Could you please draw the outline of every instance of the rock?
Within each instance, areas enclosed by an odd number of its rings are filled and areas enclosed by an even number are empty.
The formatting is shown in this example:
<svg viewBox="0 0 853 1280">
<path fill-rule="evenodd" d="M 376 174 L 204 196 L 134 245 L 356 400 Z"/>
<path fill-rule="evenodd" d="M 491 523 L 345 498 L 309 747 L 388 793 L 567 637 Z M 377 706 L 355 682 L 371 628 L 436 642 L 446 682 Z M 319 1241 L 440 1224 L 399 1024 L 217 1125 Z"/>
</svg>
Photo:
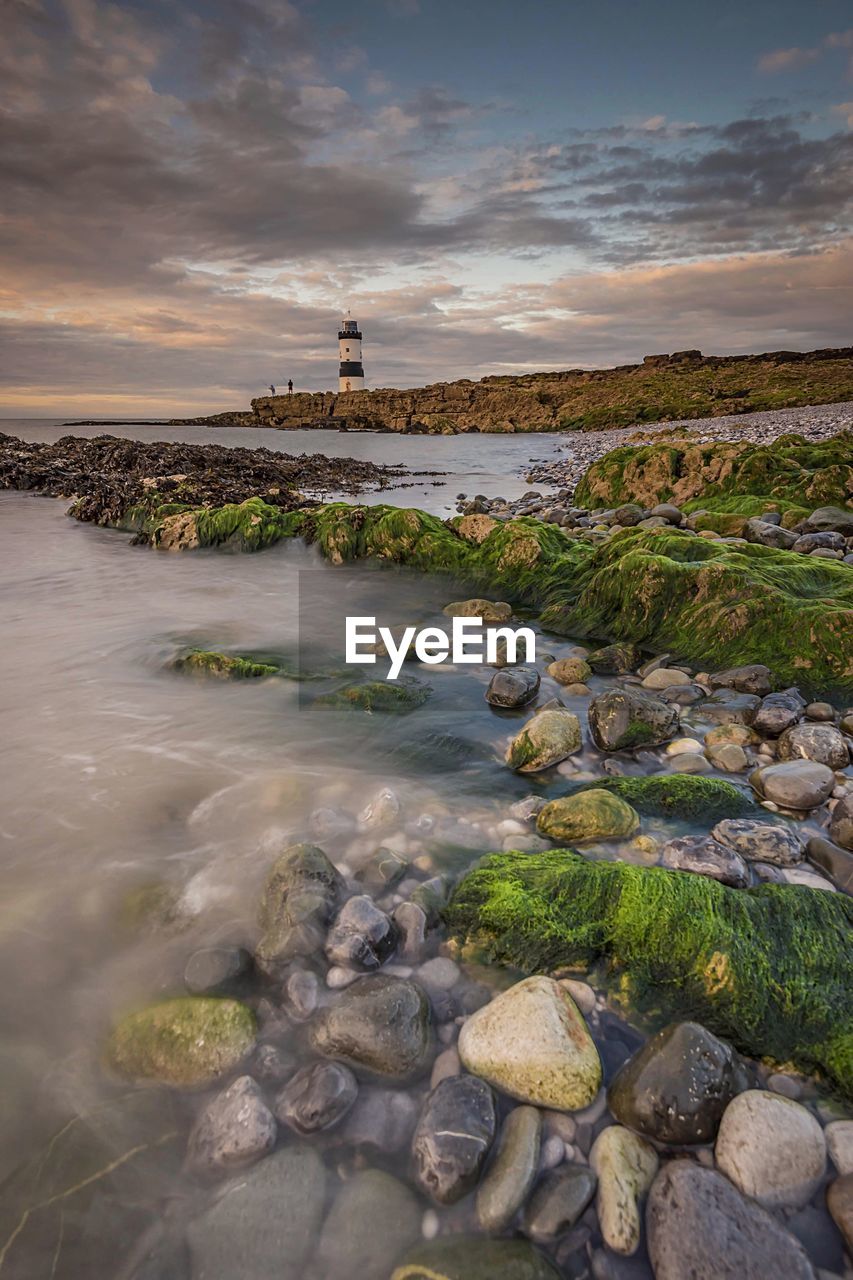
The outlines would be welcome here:
<svg viewBox="0 0 853 1280">
<path fill-rule="evenodd" d="M 358 1093 L 358 1084 L 351 1070 L 340 1063 L 317 1062 L 306 1065 L 296 1072 L 277 1096 L 275 1103 L 275 1114 L 280 1121 L 301 1135 L 331 1128 L 341 1120 L 355 1103 Z"/>
<path fill-rule="evenodd" d="M 416 1197 L 402 1182 L 383 1170 L 369 1169 L 357 1173 L 341 1186 L 322 1228 L 317 1253 L 325 1280 L 386 1280 L 400 1256 L 420 1238 L 422 1209 Z"/>
<path fill-rule="evenodd" d="M 751 861 L 759 861 L 782 867 L 793 865 L 801 861 L 804 855 L 803 845 L 795 829 L 791 827 L 746 819 L 726 819 L 716 824 L 711 833 L 715 840 L 735 850 L 743 857 Z"/>
<path fill-rule="evenodd" d="M 359 895 L 348 900 L 340 910 L 329 931 L 325 946 L 325 953 L 331 964 L 357 969 L 368 970 L 378 968 L 393 953 L 397 938 L 396 928 L 389 916 L 379 909 L 368 895 Z"/>
<path fill-rule="evenodd" d="M 725 1177 L 690 1160 L 673 1160 L 664 1165 L 650 1191 L 646 1215 L 648 1248 L 656 1280 L 722 1280 L 767 1280 L 775 1275 L 790 1280 L 814 1280 L 814 1272 L 802 1245 L 765 1210 L 753 1201 L 742 1196 Z"/>
<path fill-rule="evenodd" d="M 595 1008 L 596 998 L 593 988 L 585 982 L 573 979 L 560 979 L 560 984 L 569 994 L 585 1017 L 589 1017 Z"/>
<path fill-rule="evenodd" d="M 592 673 L 591 667 L 582 659 L 571 657 L 567 657 L 551 663 L 547 668 L 547 674 L 562 685 L 571 685 L 579 683 L 585 683 Z"/>
<path fill-rule="evenodd" d="M 846 739 L 834 725 L 823 723 L 801 723 L 784 731 L 778 739 L 778 758 L 782 761 L 804 759 L 818 762 L 834 770 L 845 769 L 850 761 Z"/>
<path fill-rule="evenodd" d="M 403 879 L 408 869 L 408 862 L 393 850 L 381 845 L 355 873 L 354 879 L 376 894 L 393 888 Z"/>
<path fill-rule="evenodd" d="M 581 729 L 578 717 L 572 712 L 560 706 L 541 710 L 529 720 L 510 744 L 506 754 L 506 761 L 512 769 L 522 773 L 533 773 L 548 768 L 580 750 L 581 746 Z"/>
<path fill-rule="evenodd" d="M 801 864 L 795 867 L 787 868 L 782 871 L 785 883 L 836 893 L 835 887 L 831 881 L 814 869 Z"/>
<path fill-rule="evenodd" d="M 767 766 L 756 771 L 750 779 L 757 792 L 765 798 L 787 809 L 808 810 L 818 807 L 828 799 L 835 784 L 834 772 L 823 764 L 805 761 L 788 761 Z"/>
<path fill-rule="evenodd" d="M 275 1119 L 265 1103 L 260 1088 L 250 1076 L 241 1076 L 208 1103 L 194 1125 L 189 1138 L 188 1161 L 192 1167 L 203 1173 L 224 1172 L 245 1167 L 269 1152 L 276 1143 L 277 1129 Z"/>
<path fill-rule="evenodd" d="M 804 712 L 806 718 L 814 721 L 827 722 L 832 723 L 835 719 L 835 711 L 832 705 L 826 702 L 813 702 L 806 705 Z"/>
<path fill-rule="evenodd" d="M 772 688 L 772 680 L 769 668 L 762 664 L 751 664 L 711 674 L 709 680 L 712 690 L 725 687 L 732 688 L 740 692 L 762 696 L 769 694 Z"/>
<path fill-rule="evenodd" d="M 666 690 L 672 687 L 687 685 L 691 683 L 689 675 L 679 669 L 662 667 L 651 672 L 642 680 L 642 687 L 654 691 Z"/>
<path fill-rule="evenodd" d="M 651 510 L 652 517 L 660 517 L 669 523 L 675 525 L 680 525 L 683 518 L 683 513 L 678 507 L 670 503 L 661 503 L 654 506 Z"/>
<path fill-rule="evenodd" d="M 242 947 L 205 947 L 194 952 L 187 962 L 184 972 L 184 983 L 190 993 L 196 995 L 219 993 L 236 993 L 252 970 L 252 955 Z"/>
<path fill-rule="evenodd" d="M 800 554 L 808 554 L 819 548 L 835 550 L 839 550 L 843 553 L 846 549 L 846 543 L 844 537 L 839 533 L 826 531 L 801 534 L 791 549 Z"/>
<path fill-rule="evenodd" d="M 318 1004 L 320 984 L 316 973 L 307 969 L 296 969 L 288 977 L 282 993 L 282 1001 L 288 1015 L 295 1021 L 300 1022 L 305 1021 L 313 1015 Z"/>
<path fill-rule="evenodd" d="M 540 675 L 534 668 L 515 666 L 498 671 L 492 677 L 485 693 L 485 700 L 492 706 L 511 708 L 522 706 L 531 701 L 536 695 L 540 686 Z"/>
<path fill-rule="evenodd" d="M 401 1265 L 392 1273 L 390 1280 L 559 1280 L 559 1274 L 541 1253 L 526 1241 L 516 1240 L 492 1240 L 479 1236 L 457 1236 L 449 1235 L 428 1241 L 414 1247 L 404 1258 Z"/>
<path fill-rule="evenodd" d="M 326 1173 L 317 1153 L 303 1146 L 290 1146 L 278 1151 L 227 1186 L 219 1199 L 205 1213 L 188 1224 L 187 1233 L 192 1262 L 192 1280 L 259 1280 L 274 1275 L 279 1280 L 302 1280 L 325 1209 Z"/>
<path fill-rule="evenodd" d="M 601 789 L 591 789 L 547 802 L 537 817 L 537 831 L 552 840 L 570 843 L 625 838 L 634 834 L 640 827 L 639 815 L 628 803 L 616 795 Z"/>
<path fill-rule="evenodd" d="M 848 537 L 853 536 L 853 512 L 834 506 L 825 506 L 814 511 L 802 522 L 807 532 L 828 530 L 841 533 Z"/>
<path fill-rule="evenodd" d="M 706 748 L 730 743 L 744 747 L 758 744 L 760 740 L 759 736 L 749 726 L 734 722 L 717 726 L 706 734 L 704 739 Z"/>
<path fill-rule="evenodd" d="M 768 1208 L 800 1208 L 809 1201 L 823 1180 L 826 1162 L 826 1142 L 820 1125 L 811 1112 L 797 1102 L 770 1092 L 750 1090 L 739 1095 L 729 1104 L 722 1118 L 715 1146 L 715 1157 L 718 1168 L 744 1193 Z"/>
<path fill-rule="evenodd" d="M 569 1231 L 581 1217 L 595 1194 L 597 1182 L 594 1172 L 585 1165 L 567 1164 L 546 1174 L 537 1186 L 524 1214 L 524 1232 L 536 1243 L 547 1244 Z"/>
<path fill-rule="evenodd" d="M 485 1232 L 500 1232 L 507 1228 L 517 1212 L 525 1202 L 538 1173 L 541 1135 L 541 1113 L 536 1107 L 518 1106 L 511 1110 L 503 1125 L 497 1150 L 477 1193 L 476 1211 L 479 1224 Z"/>
<path fill-rule="evenodd" d="M 575 1110 L 587 1106 L 597 1094 L 601 1083 L 601 1063 L 584 1021 L 569 995 L 552 979 L 539 976 L 523 979 L 470 1016 L 461 1028 L 458 1045 L 461 1060 L 466 1069 L 520 1101 L 559 1110 Z"/>
<path fill-rule="evenodd" d="M 583 785 L 583 789 L 601 789 L 610 791 L 626 801 L 641 815 L 694 824 L 710 825 L 723 818 L 745 815 L 757 808 L 754 801 L 729 781 L 685 775 L 660 774 L 648 776 L 616 777 L 596 780 Z"/>
<path fill-rule="evenodd" d="M 417 980 L 429 992 L 445 992 L 450 990 L 459 982 L 461 975 L 459 967 L 453 960 L 445 956 L 437 956 L 421 965 L 417 972 Z"/>
<path fill-rule="evenodd" d="M 625 674 L 633 671 L 640 664 L 641 658 L 640 652 L 634 645 L 627 643 L 617 643 L 603 647 L 592 652 L 588 656 L 587 661 L 593 672 L 600 674 Z"/>
<path fill-rule="evenodd" d="M 796 690 L 789 689 L 776 693 L 772 693 L 764 697 L 752 721 L 752 728 L 762 736 L 777 736 L 798 722 L 802 716 L 805 702 Z"/>
<path fill-rule="evenodd" d="M 690 872 L 708 876 L 734 888 L 745 888 L 750 882 L 749 870 L 742 857 L 732 849 L 709 836 L 688 836 L 667 841 L 661 852 L 661 865 L 671 870 Z"/>
<path fill-rule="evenodd" d="M 396 907 L 392 917 L 398 932 L 398 959 L 405 961 L 411 961 L 419 959 L 424 949 L 427 926 L 427 915 L 421 906 L 412 902 L 403 902 Z"/>
<path fill-rule="evenodd" d="M 461 1074 L 461 1063 L 456 1047 L 452 1044 L 449 1048 L 438 1054 L 434 1061 L 430 1079 L 430 1089 L 434 1089 L 441 1081 Z"/>
<path fill-rule="evenodd" d="M 841 1176 L 853 1172 L 853 1120 L 837 1120 L 828 1124 L 824 1130 L 829 1153 L 835 1167 Z"/>
<path fill-rule="evenodd" d="M 775 524 L 772 524 L 758 518 L 752 518 L 747 520 L 743 536 L 750 542 L 779 549 L 791 549 L 797 541 L 798 535 Z"/>
<path fill-rule="evenodd" d="M 707 748 L 707 757 L 717 769 L 726 772 L 742 772 L 749 767 L 749 758 L 742 747 L 734 743 L 725 743 Z"/>
<path fill-rule="evenodd" d="M 256 1036 L 255 1018 L 250 1009 L 234 1000 L 200 996 L 171 999 L 147 1007 L 122 1019 L 113 1030 L 106 1049 L 107 1062 L 120 1075 L 128 1079 L 153 1081 L 184 1086 L 207 1084 L 232 1071 L 253 1048 Z"/>
<path fill-rule="evenodd" d="M 289 847 L 273 866 L 266 883 L 259 913 L 259 922 L 263 935 L 256 948 L 256 961 L 264 972 L 276 975 L 282 965 L 296 957 L 310 955 L 322 946 L 326 926 L 345 888 L 343 879 L 321 849 L 314 845 L 298 844 Z"/>
<path fill-rule="evenodd" d="M 844 1238 L 848 1253 L 853 1253 L 853 1173 L 848 1173 L 837 1179 L 828 1188 L 826 1196 L 826 1203 L 833 1220 Z"/>
<path fill-rule="evenodd" d="M 721 688 L 701 703 L 699 710 L 704 718 L 715 721 L 718 725 L 735 724 L 751 725 L 760 706 L 760 701 L 757 696 L 726 688 Z"/>
<path fill-rule="evenodd" d="M 470 600 L 455 602 L 447 605 L 443 610 L 444 615 L 450 617 L 482 618 L 484 624 L 497 624 L 509 621 L 512 616 L 512 606 L 505 602 L 493 602 L 478 597 Z"/>
<path fill-rule="evenodd" d="M 326 1057 L 340 1060 L 353 1067 L 390 1079 L 404 1081 L 415 1077 L 427 1069 L 432 1045 L 429 1002 L 424 992 L 415 984 L 406 980 L 383 975 L 361 978 L 341 993 L 337 1003 L 322 1010 L 311 1027 L 311 1040 L 315 1049 Z"/>
<path fill-rule="evenodd" d="M 653 1148 L 640 1137 L 620 1125 L 614 1125 L 602 1130 L 590 1151 L 590 1166 L 598 1178 L 597 1209 L 600 1227 L 605 1244 L 616 1253 L 629 1256 L 636 1252 L 640 1242 L 641 1228 L 639 1201 L 652 1184 L 658 1169 L 658 1158 Z"/>
<path fill-rule="evenodd" d="M 494 1098 L 491 1089 L 484 1081 L 473 1076 L 454 1076 L 441 1081 L 426 1099 L 412 1141 L 415 1179 L 419 1187 L 438 1204 L 451 1204 L 462 1198 L 475 1186 L 494 1139 L 496 1122 Z"/>
<path fill-rule="evenodd" d="M 409 1146 L 418 1115 L 417 1100 L 407 1091 L 361 1086 L 354 1106 L 331 1136 L 342 1144 L 359 1148 L 365 1147 L 385 1155 L 396 1154 Z"/>
<path fill-rule="evenodd" d="M 589 721 L 591 734 L 597 746 L 602 750 L 615 751 L 663 744 L 675 736 L 679 728 L 680 718 L 677 708 L 646 692 L 633 687 L 615 688 L 593 698 L 589 707 Z"/>
<path fill-rule="evenodd" d="M 809 860 L 830 876 L 837 887 L 849 894 L 853 894 L 853 853 L 819 836 L 810 837 L 807 846 Z"/>
<path fill-rule="evenodd" d="M 695 1022 L 683 1022 L 672 1025 L 655 1034 L 619 1071 L 608 1088 L 608 1105 L 615 1118 L 622 1124 L 646 1137 L 663 1143 L 677 1145 L 710 1142 L 714 1139 L 724 1110 L 737 1093 L 747 1087 L 746 1073 L 738 1056 L 729 1045 Z"/>
<path fill-rule="evenodd" d="M 845 849 L 853 850 L 853 791 L 841 798 L 833 810 L 830 818 L 829 833 L 833 842 Z"/>
</svg>

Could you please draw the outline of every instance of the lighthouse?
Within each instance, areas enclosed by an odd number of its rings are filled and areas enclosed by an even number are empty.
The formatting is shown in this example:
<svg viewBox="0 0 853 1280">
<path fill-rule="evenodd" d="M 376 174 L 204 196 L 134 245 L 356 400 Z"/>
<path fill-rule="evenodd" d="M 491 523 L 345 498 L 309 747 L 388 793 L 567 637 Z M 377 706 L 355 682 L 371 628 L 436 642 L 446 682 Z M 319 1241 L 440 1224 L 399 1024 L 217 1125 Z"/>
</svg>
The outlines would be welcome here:
<svg viewBox="0 0 853 1280">
<path fill-rule="evenodd" d="M 339 339 L 339 392 L 346 392 L 364 389 L 364 375 L 361 350 L 362 334 L 356 321 L 350 318 L 349 311 L 342 322 L 338 335 Z"/>
</svg>

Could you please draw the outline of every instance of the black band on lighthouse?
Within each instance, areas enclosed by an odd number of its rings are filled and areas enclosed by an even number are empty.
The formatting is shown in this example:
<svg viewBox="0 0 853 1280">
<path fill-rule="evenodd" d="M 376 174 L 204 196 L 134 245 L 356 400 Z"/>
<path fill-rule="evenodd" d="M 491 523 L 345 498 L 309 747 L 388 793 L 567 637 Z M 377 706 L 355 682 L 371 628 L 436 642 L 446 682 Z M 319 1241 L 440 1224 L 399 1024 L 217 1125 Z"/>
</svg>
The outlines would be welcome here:
<svg viewBox="0 0 853 1280">
<path fill-rule="evenodd" d="M 346 361 L 340 362 L 339 377 L 364 377 L 362 362 Z"/>
</svg>

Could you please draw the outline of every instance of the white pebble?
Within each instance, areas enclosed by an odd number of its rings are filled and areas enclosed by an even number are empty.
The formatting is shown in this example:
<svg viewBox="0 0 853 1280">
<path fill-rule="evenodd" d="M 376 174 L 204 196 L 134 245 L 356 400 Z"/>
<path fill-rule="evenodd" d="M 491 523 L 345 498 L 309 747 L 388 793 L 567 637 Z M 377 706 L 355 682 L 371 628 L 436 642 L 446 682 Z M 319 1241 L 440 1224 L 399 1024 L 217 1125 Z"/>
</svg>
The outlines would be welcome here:
<svg viewBox="0 0 853 1280">
<path fill-rule="evenodd" d="M 565 1159 L 566 1147 L 562 1139 L 555 1135 L 547 1139 L 542 1145 L 540 1157 L 540 1170 L 545 1171 L 556 1168 Z"/>
<path fill-rule="evenodd" d="M 699 753 L 703 751 L 703 746 L 697 739 L 691 738 L 684 738 L 675 740 L 669 743 L 666 748 L 666 752 L 667 756 L 675 756 L 685 753 Z"/>
<path fill-rule="evenodd" d="M 421 1228 L 423 1239 L 431 1240 L 435 1238 L 439 1231 L 440 1224 L 438 1215 L 435 1210 L 429 1209 L 423 1214 Z"/>
<path fill-rule="evenodd" d="M 342 989 L 349 986 L 360 976 L 358 972 L 338 966 L 334 966 L 328 970 L 326 977 L 326 984 L 329 989 Z"/>
</svg>

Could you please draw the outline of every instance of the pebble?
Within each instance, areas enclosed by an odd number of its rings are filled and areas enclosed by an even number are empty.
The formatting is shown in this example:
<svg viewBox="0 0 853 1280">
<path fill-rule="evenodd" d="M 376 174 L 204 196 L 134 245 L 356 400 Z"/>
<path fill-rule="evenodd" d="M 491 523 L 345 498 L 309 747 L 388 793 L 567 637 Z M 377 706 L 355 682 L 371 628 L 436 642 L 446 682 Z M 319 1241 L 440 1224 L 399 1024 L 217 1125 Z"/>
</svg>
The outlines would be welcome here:
<svg viewBox="0 0 853 1280">
<path fill-rule="evenodd" d="M 750 779 L 757 791 L 767 799 L 787 808 L 797 810 L 810 810 L 823 804 L 829 797 L 835 784 L 835 778 L 831 769 L 817 762 L 793 760 L 767 766 L 757 771 Z"/>
<path fill-rule="evenodd" d="M 524 1214 L 523 1230 L 535 1243 L 547 1244 L 569 1231 L 578 1221 L 590 1203 L 595 1193 L 597 1182 L 596 1176 L 588 1167 L 581 1165 L 567 1165 L 546 1174 L 537 1186 Z"/>
<path fill-rule="evenodd" d="M 826 1142 L 822 1128 L 811 1112 L 799 1103 L 774 1093 L 749 1089 L 730 1102 L 722 1118 L 715 1146 L 715 1156 L 718 1168 L 744 1193 L 768 1208 L 800 1208 L 808 1202 L 823 1180 L 826 1163 Z"/>
<path fill-rule="evenodd" d="M 355 1103 L 358 1093 L 358 1086 L 355 1076 L 348 1068 L 338 1063 L 316 1062 L 299 1069 L 278 1095 L 275 1104 L 275 1113 L 278 1119 L 298 1133 L 307 1134 L 330 1128 L 341 1120 Z"/>
<path fill-rule="evenodd" d="M 421 965 L 416 973 L 417 980 L 423 984 L 428 990 L 435 990 L 448 991 L 457 984 L 461 976 L 460 969 L 454 961 L 447 957 L 438 956 Z"/>
<path fill-rule="evenodd" d="M 590 1165 L 598 1178 L 597 1208 L 600 1228 L 605 1244 L 616 1253 L 629 1256 L 636 1252 L 641 1239 L 640 1199 L 651 1186 L 658 1169 L 658 1158 L 653 1148 L 640 1137 L 620 1125 L 613 1125 L 603 1130 L 594 1143 L 590 1155 Z"/>
<path fill-rule="evenodd" d="M 853 1172 L 853 1121 L 834 1121 L 827 1125 L 825 1131 L 825 1136 L 829 1153 L 835 1167 L 840 1175 L 845 1175 Z"/>
<path fill-rule="evenodd" d="M 496 1124 L 494 1097 L 487 1083 L 474 1076 L 456 1076 L 444 1080 L 427 1096 L 412 1141 L 415 1181 L 422 1191 L 441 1204 L 454 1204 L 475 1186 L 494 1139 Z"/>
<path fill-rule="evenodd" d="M 853 1173 L 848 1173 L 835 1180 L 829 1187 L 826 1197 L 827 1206 L 833 1219 L 844 1238 L 848 1253 L 853 1254 Z"/>
<path fill-rule="evenodd" d="M 696 739 L 690 737 L 677 739 L 667 744 L 665 751 L 666 755 L 670 757 L 676 756 L 686 753 L 695 753 L 700 754 L 704 751 L 703 744 Z"/>
<path fill-rule="evenodd" d="M 691 677 L 684 672 L 676 668 L 664 668 L 656 668 L 643 678 L 642 683 L 644 688 L 654 690 L 662 690 L 672 687 L 691 683 Z"/>
<path fill-rule="evenodd" d="M 555 1135 L 546 1139 L 541 1148 L 539 1160 L 539 1167 L 541 1171 L 552 1170 L 562 1163 L 565 1157 L 565 1144 L 561 1138 Z"/>
<path fill-rule="evenodd" d="M 192 994 L 200 995 L 218 991 L 233 991 L 251 971 L 253 963 L 251 953 L 241 947 L 205 947 L 193 953 L 187 962 L 184 973 L 184 981 L 187 988 Z"/>
<path fill-rule="evenodd" d="M 250 1076 L 241 1076 L 209 1102 L 198 1118 L 191 1132 L 188 1145 L 188 1164 L 202 1173 L 236 1171 L 252 1163 L 271 1150 L 275 1144 L 277 1133 L 276 1121 L 263 1099 L 260 1088 Z"/>
<path fill-rule="evenodd" d="M 525 1201 L 539 1170 L 541 1130 L 541 1113 L 534 1107 L 518 1106 L 511 1111 L 504 1122 L 496 1152 L 477 1193 L 476 1212 L 480 1226 L 484 1231 L 499 1232 L 506 1228 Z"/>
<path fill-rule="evenodd" d="M 594 990 L 585 982 L 576 979 L 564 978 L 559 980 L 561 986 L 566 990 L 585 1017 L 591 1016 L 596 1004 L 596 998 Z"/>
<path fill-rule="evenodd" d="M 442 1080 L 461 1074 L 461 1064 L 458 1052 L 455 1046 L 451 1046 L 437 1056 L 434 1062 L 430 1082 L 430 1088 L 434 1089 Z"/>
<path fill-rule="evenodd" d="M 398 955 L 402 960 L 417 961 L 423 952 L 427 929 L 427 915 L 417 903 L 403 902 L 394 909 L 392 918 L 398 930 Z"/>
</svg>

